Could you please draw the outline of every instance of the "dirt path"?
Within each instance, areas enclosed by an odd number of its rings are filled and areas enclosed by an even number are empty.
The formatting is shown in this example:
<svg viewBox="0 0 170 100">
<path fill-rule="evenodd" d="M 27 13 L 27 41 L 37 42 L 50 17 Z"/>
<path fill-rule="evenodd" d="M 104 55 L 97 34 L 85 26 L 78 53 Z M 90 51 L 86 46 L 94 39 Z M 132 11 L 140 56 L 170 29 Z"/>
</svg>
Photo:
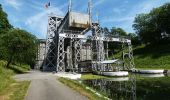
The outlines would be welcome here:
<svg viewBox="0 0 170 100">
<path fill-rule="evenodd" d="M 19 81 L 27 80 L 31 80 L 31 83 L 29 87 L 28 92 L 25 98 L 25 100 L 87 100 L 87 98 L 81 95 L 77 92 L 71 89 L 58 81 L 56 76 L 51 73 L 45 73 L 37 71 L 31 71 L 30 73 L 17 75 L 14 78 Z"/>
</svg>

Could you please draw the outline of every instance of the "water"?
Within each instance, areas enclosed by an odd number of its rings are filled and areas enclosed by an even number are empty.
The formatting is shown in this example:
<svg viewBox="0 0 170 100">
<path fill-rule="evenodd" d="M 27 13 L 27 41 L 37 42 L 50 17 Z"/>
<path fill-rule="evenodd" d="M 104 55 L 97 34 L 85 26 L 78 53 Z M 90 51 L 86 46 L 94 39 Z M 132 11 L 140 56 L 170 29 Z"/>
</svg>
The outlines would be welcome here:
<svg viewBox="0 0 170 100">
<path fill-rule="evenodd" d="M 83 80 L 82 83 L 92 88 L 101 94 L 111 99 L 116 100 L 170 100 L 170 77 L 166 76 L 163 75 L 165 74 L 152 74 L 154 75 L 148 74 L 132 74 L 128 77 L 118 78 L 100 79 L 87 80 Z"/>
</svg>

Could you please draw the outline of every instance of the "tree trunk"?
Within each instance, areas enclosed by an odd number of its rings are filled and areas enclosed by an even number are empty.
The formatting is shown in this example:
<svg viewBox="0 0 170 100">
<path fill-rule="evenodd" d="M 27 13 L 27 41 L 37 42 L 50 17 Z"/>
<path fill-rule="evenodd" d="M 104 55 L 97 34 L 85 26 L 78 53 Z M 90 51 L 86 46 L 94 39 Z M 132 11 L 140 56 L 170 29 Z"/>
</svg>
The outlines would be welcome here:
<svg viewBox="0 0 170 100">
<path fill-rule="evenodd" d="M 11 55 L 7 63 L 6 67 L 9 68 L 9 66 L 12 61 L 13 56 Z"/>
</svg>

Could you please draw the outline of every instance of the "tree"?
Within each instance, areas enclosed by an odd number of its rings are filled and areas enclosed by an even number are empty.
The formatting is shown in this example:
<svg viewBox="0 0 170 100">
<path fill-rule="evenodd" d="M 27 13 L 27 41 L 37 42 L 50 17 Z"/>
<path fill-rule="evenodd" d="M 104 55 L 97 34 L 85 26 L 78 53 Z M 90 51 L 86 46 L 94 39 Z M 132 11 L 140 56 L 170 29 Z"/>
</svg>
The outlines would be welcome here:
<svg viewBox="0 0 170 100">
<path fill-rule="evenodd" d="M 118 28 L 114 27 L 111 29 L 110 35 L 115 36 L 127 36 L 127 34 L 122 28 Z"/>
<path fill-rule="evenodd" d="M 7 18 L 7 14 L 3 11 L 1 4 L 0 5 L 0 35 L 7 32 L 11 27 L 12 29 L 12 24 L 11 26 Z"/>
<path fill-rule="evenodd" d="M 136 32 L 144 43 L 147 44 L 160 43 L 162 41 L 167 40 L 167 38 L 170 38 L 170 12 L 169 14 L 170 10 L 170 3 L 167 3 L 160 7 L 152 9 L 150 12 L 151 13 L 145 14 L 140 14 L 136 16 L 134 22 L 133 27 L 136 31 Z"/>
<path fill-rule="evenodd" d="M 170 3 L 167 3 L 165 4 L 159 8 L 156 9 L 159 9 L 159 14 L 157 16 L 158 24 L 161 29 L 161 31 L 166 33 L 169 34 L 170 34 Z"/>
<path fill-rule="evenodd" d="M 132 44 L 133 45 L 137 46 L 137 45 L 141 44 L 141 42 L 139 38 L 140 37 L 136 35 L 138 34 L 133 33 L 130 33 L 129 32 L 128 37 L 130 37 Z"/>
<path fill-rule="evenodd" d="M 4 52 L 6 57 L 5 57 L 8 63 L 7 63 L 6 67 L 10 67 L 9 66 L 12 61 L 16 61 L 21 63 L 21 62 L 23 63 L 30 64 L 34 63 L 36 55 L 37 40 L 35 36 L 23 30 L 17 29 L 11 29 L 10 31 L 5 34 L 2 35 L 2 41 L 1 46 L 3 47 L 0 47 L 1 48 L 2 48 Z"/>
<path fill-rule="evenodd" d="M 135 24 L 134 22 L 133 26 L 136 31 L 136 32 L 142 40 L 142 41 L 146 43 L 151 42 L 150 38 L 153 36 L 151 35 L 155 32 L 151 32 L 154 30 L 151 28 L 150 22 L 149 24 L 150 19 L 150 15 L 148 14 L 140 14 L 136 17 L 135 18 L 135 22 L 134 20 Z"/>
</svg>

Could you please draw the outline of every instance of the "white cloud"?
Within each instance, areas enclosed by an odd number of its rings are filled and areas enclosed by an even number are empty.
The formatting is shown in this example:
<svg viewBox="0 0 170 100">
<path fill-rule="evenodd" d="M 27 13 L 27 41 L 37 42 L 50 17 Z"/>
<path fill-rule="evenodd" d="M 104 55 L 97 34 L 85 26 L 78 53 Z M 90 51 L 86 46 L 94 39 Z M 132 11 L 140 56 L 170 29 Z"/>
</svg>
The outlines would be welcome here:
<svg viewBox="0 0 170 100">
<path fill-rule="evenodd" d="M 157 7 L 165 3 L 167 1 L 165 0 L 163 3 L 162 0 L 148 0 L 141 2 L 131 7 L 133 8 L 129 9 L 126 9 L 127 12 L 130 12 L 126 14 L 122 13 L 122 8 L 114 8 L 113 11 L 114 13 L 113 14 L 117 13 L 117 14 L 121 13 L 120 14 L 122 17 L 115 16 L 115 18 L 112 14 L 110 17 L 106 17 L 102 20 L 104 24 L 105 23 L 111 22 L 114 23 L 119 23 L 117 22 L 121 23 L 117 26 L 115 27 L 120 27 L 124 29 L 129 32 L 134 32 L 132 28 L 132 26 L 134 19 L 137 14 L 143 13 L 147 13 L 155 7 Z"/>
<path fill-rule="evenodd" d="M 52 13 L 57 13 L 57 15 L 63 15 L 63 13 L 59 8 L 55 7 L 50 7 L 50 8 L 39 13 L 33 16 L 28 18 L 25 23 L 28 27 L 30 29 L 35 32 L 39 32 L 37 33 L 33 33 L 35 34 L 40 38 L 45 38 L 47 31 L 47 25 L 48 19 L 48 15 Z"/>
<path fill-rule="evenodd" d="M 19 8 L 22 4 L 20 0 L 4 0 L 4 2 L 8 5 L 9 5 L 18 10 Z"/>
<path fill-rule="evenodd" d="M 105 3 L 103 2 L 107 0 L 96 0 L 96 2 L 91 6 L 95 7 L 103 3 Z"/>
<path fill-rule="evenodd" d="M 107 18 L 101 21 L 105 23 L 108 22 L 119 22 L 130 21 L 134 19 L 134 17 L 121 17 L 119 18 Z"/>
</svg>

